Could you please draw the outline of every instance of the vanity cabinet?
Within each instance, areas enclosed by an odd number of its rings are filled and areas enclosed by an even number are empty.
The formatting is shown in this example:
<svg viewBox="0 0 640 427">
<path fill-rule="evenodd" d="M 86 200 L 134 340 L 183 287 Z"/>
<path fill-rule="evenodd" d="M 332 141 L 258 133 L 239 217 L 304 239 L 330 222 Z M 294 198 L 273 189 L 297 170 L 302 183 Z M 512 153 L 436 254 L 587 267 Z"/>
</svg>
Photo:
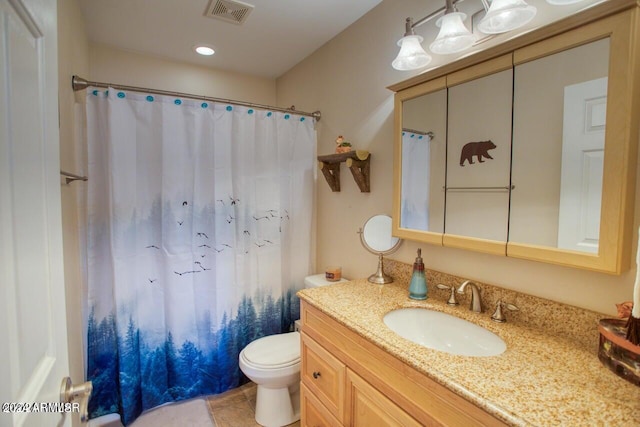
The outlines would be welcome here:
<svg viewBox="0 0 640 427">
<path fill-rule="evenodd" d="M 334 320 L 302 300 L 301 309 L 302 328 L 301 333 L 301 426 L 308 426 L 441 426 L 456 425 L 473 426 L 506 426 L 503 422 L 429 378 L 425 375 Z"/>
<path fill-rule="evenodd" d="M 626 271 L 630 265 L 640 114 L 640 7 L 634 0 L 609 0 L 567 18 L 390 87 L 395 93 L 395 121 L 393 234 L 405 239 L 616 274 Z M 446 131 L 438 142 L 446 147 L 445 172 L 428 164 L 429 172 L 421 170 L 421 174 L 443 183 L 439 193 L 445 200 L 431 206 L 432 195 L 423 210 L 430 217 L 440 217 L 434 210 L 443 209 L 444 228 L 412 228 L 412 223 L 403 219 L 407 196 L 417 201 L 426 186 L 421 182 L 408 181 L 417 162 L 403 158 L 405 121 L 427 133 L 432 126 L 442 126 L 426 108 L 417 113 L 418 100 L 431 100 L 436 90 L 446 90 L 446 102 L 438 101 L 437 108 L 444 108 Z M 425 118 L 422 126 L 417 117 Z"/>
</svg>

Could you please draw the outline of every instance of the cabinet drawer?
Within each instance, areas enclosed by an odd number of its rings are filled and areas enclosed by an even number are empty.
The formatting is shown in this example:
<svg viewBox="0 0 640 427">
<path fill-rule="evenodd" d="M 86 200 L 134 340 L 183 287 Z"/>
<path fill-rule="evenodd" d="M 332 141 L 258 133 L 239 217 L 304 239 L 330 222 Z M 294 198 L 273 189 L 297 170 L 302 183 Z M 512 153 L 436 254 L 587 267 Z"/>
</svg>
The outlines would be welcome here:
<svg viewBox="0 0 640 427">
<path fill-rule="evenodd" d="M 301 375 L 302 382 L 339 421 L 344 420 L 344 396 L 346 369 L 344 364 L 328 352 L 312 339 L 303 333 L 302 337 L 301 360 L 302 358 Z"/>
<path fill-rule="evenodd" d="M 303 383 L 301 386 L 301 427 L 342 427 L 342 425 L 329 411 L 309 390 Z"/>
<path fill-rule="evenodd" d="M 348 386 L 349 412 L 350 416 L 349 425 L 355 427 L 385 426 L 386 427 L 421 427 L 422 425 L 398 406 L 356 374 L 349 370 L 347 376 Z M 435 422 L 429 426 L 441 426 Z"/>
</svg>

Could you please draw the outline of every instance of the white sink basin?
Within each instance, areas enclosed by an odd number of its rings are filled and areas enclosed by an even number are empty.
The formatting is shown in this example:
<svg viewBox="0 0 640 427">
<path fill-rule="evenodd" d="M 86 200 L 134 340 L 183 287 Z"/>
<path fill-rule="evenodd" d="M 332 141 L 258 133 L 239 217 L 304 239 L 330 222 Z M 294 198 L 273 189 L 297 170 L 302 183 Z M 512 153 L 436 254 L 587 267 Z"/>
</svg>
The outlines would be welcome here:
<svg viewBox="0 0 640 427">
<path fill-rule="evenodd" d="M 387 313 L 383 319 L 384 323 L 393 331 L 402 337 L 420 345 L 433 349 L 457 355 L 470 356 L 494 356 L 503 353 L 506 349 L 506 344 L 499 336 L 484 328 L 468 321 L 440 312 L 422 308 L 402 308 Z"/>
</svg>

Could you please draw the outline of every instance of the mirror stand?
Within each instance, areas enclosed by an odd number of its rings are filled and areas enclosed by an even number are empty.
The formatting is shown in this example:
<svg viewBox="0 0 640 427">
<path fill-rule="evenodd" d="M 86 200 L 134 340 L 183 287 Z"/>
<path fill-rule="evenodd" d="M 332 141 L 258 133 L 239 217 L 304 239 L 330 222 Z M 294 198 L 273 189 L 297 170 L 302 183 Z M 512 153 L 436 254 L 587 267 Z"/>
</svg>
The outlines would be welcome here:
<svg viewBox="0 0 640 427">
<path fill-rule="evenodd" d="M 388 284 L 393 282 L 393 278 L 385 273 L 384 274 L 383 259 L 383 254 L 379 253 L 378 267 L 376 272 L 368 277 L 368 281 L 372 283 L 379 284 Z"/>
<path fill-rule="evenodd" d="M 370 218 L 365 222 L 364 227 L 359 229 L 360 241 L 364 248 L 368 251 L 378 256 L 378 267 L 376 272 L 368 277 L 369 282 L 377 284 L 388 284 L 393 282 L 393 278 L 384 273 L 383 256 L 390 254 L 396 251 L 402 241 L 398 238 L 392 236 L 391 217 L 384 215 L 377 215 Z"/>
</svg>

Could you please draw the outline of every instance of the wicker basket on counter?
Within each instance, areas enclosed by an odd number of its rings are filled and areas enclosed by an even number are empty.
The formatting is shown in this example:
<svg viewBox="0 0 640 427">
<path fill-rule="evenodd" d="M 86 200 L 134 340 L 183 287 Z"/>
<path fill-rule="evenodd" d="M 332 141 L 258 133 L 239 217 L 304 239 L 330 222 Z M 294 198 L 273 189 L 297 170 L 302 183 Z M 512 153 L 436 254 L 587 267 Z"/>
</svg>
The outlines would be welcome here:
<svg viewBox="0 0 640 427">
<path fill-rule="evenodd" d="M 601 319 L 598 328 L 600 335 L 598 357 L 602 363 L 617 375 L 634 384 L 640 387 L 640 346 L 633 344 L 626 339 L 626 320 L 616 319 Z"/>
</svg>

